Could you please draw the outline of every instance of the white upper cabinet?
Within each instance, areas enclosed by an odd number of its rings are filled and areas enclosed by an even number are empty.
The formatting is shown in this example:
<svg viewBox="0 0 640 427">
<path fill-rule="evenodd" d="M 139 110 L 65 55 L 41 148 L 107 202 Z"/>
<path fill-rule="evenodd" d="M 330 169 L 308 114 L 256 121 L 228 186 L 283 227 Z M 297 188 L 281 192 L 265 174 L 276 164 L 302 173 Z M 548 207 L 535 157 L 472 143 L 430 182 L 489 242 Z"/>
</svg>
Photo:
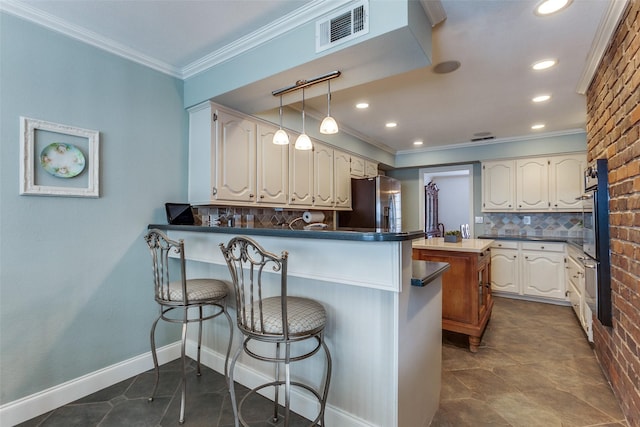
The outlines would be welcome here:
<svg viewBox="0 0 640 427">
<path fill-rule="evenodd" d="M 336 208 L 347 208 L 351 207 L 351 186 L 350 163 L 350 158 L 349 154 L 342 152 L 338 150 L 334 150 L 334 170 L 335 184 L 334 199 Z"/>
<path fill-rule="evenodd" d="M 314 165 L 314 190 L 313 205 L 321 207 L 333 207 L 334 203 L 334 150 L 330 147 L 313 141 Z"/>
<path fill-rule="evenodd" d="M 516 160 L 516 206 L 518 210 L 525 210 L 529 211 L 546 210 L 550 207 L 549 200 L 549 160 L 546 158 L 529 158 Z"/>
<path fill-rule="evenodd" d="M 289 147 L 286 145 L 279 145 L 273 144 L 273 135 L 279 128 L 275 126 L 261 123 L 258 123 L 257 130 L 257 191 L 258 195 L 257 202 L 268 204 L 286 204 L 288 199 L 289 169 Z"/>
<path fill-rule="evenodd" d="M 289 146 L 290 165 L 289 176 L 289 192 L 290 190 L 289 204 L 297 206 L 313 206 L 314 160 L 313 150 L 295 150 L 293 142 Z M 298 135 L 290 134 L 290 140 L 294 142 Z"/>
<path fill-rule="evenodd" d="M 334 209 L 350 209 L 350 172 L 351 156 L 335 149 L 328 145 L 313 140 L 314 150 L 296 150 L 293 143 L 288 145 L 276 145 L 271 142 L 278 127 L 273 124 L 229 109 L 207 101 L 189 110 L 189 146 L 188 201 L 195 205 L 215 204 L 239 206 L 263 205 L 268 206 L 313 207 Z M 290 140 L 294 142 L 298 135 L 289 131 Z"/>
<path fill-rule="evenodd" d="M 366 162 L 365 159 L 355 156 L 350 156 L 350 173 L 352 177 L 357 178 L 361 178 L 365 176 L 365 166 Z"/>
<path fill-rule="evenodd" d="M 580 210 L 582 206 L 582 201 L 577 199 L 584 193 L 584 184 L 583 173 L 586 167 L 586 155 L 571 155 L 573 156 L 552 157 L 550 163 L 550 201 L 552 209 L 560 211 L 573 211 Z"/>
<path fill-rule="evenodd" d="M 378 164 L 374 162 L 369 161 L 365 161 L 365 174 L 364 176 L 368 178 L 372 177 L 376 177 L 378 174 Z"/>
<path fill-rule="evenodd" d="M 576 212 L 581 210 L 581 202 L 576 199 L 584 192 L 583 173 L 586 163 L 586 154 L 575 154 L 537 158 L 525 158 L 509 160 L 482 162 L 482 183 L 483 211 L 490 212 L 548 212 L 563 211 Z"/>
<path fill-rule="evenodd" d="M 483 211 L 510 211 L 515 209 L 515 162 L 512 160 L 504 160 L 506 161 L 484 162 L 482 165 L 482 176 L 483 190 L 482 194 L 483 204 Z"/>
<path fill-rule="evenodd" d="M 214 119 L 216 134 L 215 154 L 216 186 L 213 191 L 215 200 L 254 202 L 256 198 L 256 124 L 242 116 L 225 111 L 218 108 Z"/>
</svg>

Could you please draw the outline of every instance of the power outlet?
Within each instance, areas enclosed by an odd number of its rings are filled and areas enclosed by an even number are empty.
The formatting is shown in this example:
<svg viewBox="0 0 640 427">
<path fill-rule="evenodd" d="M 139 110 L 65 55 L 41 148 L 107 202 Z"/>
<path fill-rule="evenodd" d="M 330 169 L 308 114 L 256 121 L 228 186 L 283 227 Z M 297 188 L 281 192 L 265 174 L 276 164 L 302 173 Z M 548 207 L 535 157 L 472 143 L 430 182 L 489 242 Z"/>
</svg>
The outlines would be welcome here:
<svg viewBox="0 0 640 427">
<path fill-rule="evenodd" d="M 523 219 L 523 224 L 528 225 L 532 224 L 531 223 L 531 217 L 529 216 L 524 216 Z"/>
<path fill-rule="evenodd" d="M 481 216 L 476 216 L 475 218 L 475 222 L 476 224 L 480 224 L 484 223 L 484 218 Z"/>
</svg>

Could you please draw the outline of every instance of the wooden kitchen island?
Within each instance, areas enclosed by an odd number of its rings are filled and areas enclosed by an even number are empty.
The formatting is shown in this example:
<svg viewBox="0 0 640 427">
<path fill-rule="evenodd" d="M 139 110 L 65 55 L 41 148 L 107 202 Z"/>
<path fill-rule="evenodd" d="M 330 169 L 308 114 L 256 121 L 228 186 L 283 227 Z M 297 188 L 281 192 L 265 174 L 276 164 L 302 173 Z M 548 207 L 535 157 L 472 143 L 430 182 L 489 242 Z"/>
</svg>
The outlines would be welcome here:
<svg viewBox="0 0 640 427">
<path fill-rule="evenodd" d="M 325 417 L 327 426 L 352 427 L 376 426 L 384 427 L 428 426 L 438 408 L 441 383 L 442 333 L 442 274 L 449 265 L 412 261 L 412 240 L 422 237 L 422 232 L 397 233 L 349 231 L 315 231 L 229 227 L 179 226 L 151 224 L 149 228 L 163 228 L 173 239 L 184 238 L 188 277 L 214 277 L 230 281 L 229 271 L 218 245 L 227 242 L 236 235 L 248 235 L 270 252 L 288 251 L 288 295 L 312 298 L 322 303 L 327 311 L 326 342 L 331 352 L 333 368 Z M 224 320 L 215 319 L 203 325 L 203 363 L 221 373 L 224 368 L 225 340 L 228 334 Z M 250 388 L 265 382 L 273 375 L 273 366 L 241 357 L 236 367 L 236 381 Z M 292 378 L 308 384 L 318 384 L 326 366 L 322 354 L 293 364 L 291 374 Z M 317 402 L 302 393 L 292 391 L 291 410 L 310 419 L 317 413 Z M 276 292 L 280 285 L 275 275 L 267 274 L 265 281 L 268 293 Z M 187 354 L 193 354 L 195 344 L 194 330 L 190 332 Z M 234 337 L 234 349 L 239 345 L 240 332 L 236 330 Z"/>
<path fill-rule="evenodd" d="M 491 315 L 493 304 L 491 293 L 490 270 L 490 247 L 493 241 L 486 239 L 464 239 L 458 243 L 445 243 L 443 238 L 436 238 L 426 239 L 415 239 L 412 244 L 413 252 L 413 259 L 449 263 L 451 268 L 443 274 L 442 325 L 443 330 L 464 334 L 468 336 L 470 352 L 477 352 L 483 334 Z"/>
</svg>

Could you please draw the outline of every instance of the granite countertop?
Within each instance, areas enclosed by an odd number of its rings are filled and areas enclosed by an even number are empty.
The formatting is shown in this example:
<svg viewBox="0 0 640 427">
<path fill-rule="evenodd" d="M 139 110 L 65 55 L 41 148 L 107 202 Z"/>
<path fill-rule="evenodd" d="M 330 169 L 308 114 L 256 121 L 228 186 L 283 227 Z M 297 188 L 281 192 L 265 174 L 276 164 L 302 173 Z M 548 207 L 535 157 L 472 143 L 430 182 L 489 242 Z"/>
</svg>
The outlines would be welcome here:
<svg viewBox="0 0 640 427">
<path fill-rule="evenodd" d="M 422 238 L 424 234 L 423 230 L 393 232 L 381 231 L 374 229 L 349 229 L 327 230 L 292 230 L 284 228 L 259 228 L 237 227 L 217 227 L 194 225 L 149 224 L 148 229 L 156 228 L 161 230 L 184 231 L 207 233 L 220 233 L 224 234 L 264 236 L 298 238 L 362 241 L 383 242 L 412 240 Z"/>
<path fill-rule="evenodd" d="M 415 239 L 412 244 L 413 249 L 439 250 L 457 252 L 467 252 L 480 253 L 488 249 L 493 242 L 493 240 L 487 239 L 462 239 L 462 241 L 457 243 L 448 243 L 444 242 L 444 238 L 422 238 L 418 239 Z"/>
<path fill-rule="evenodd" d="M 445 262 L 436 262 L 420 260 L 412 260 L 412 275 L 411 284 L 412 286 L 423 287 L 427 285 L 437 278 L 441 276 L 444 272 L 450 268 L 450 264 Z"/>
</svg>

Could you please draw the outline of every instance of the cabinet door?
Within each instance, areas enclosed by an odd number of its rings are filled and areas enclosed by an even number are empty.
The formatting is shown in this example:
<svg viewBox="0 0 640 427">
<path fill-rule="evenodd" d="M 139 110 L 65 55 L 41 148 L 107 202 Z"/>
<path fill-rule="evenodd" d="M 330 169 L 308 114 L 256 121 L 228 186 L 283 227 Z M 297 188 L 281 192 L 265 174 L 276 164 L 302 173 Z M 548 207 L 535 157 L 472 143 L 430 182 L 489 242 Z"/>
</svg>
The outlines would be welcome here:
<svg viewBox="0 0 640 427">
<path fill-rule="evenodd" d="M 314 141 L 314 206 L 332 207 L 334 203 L 334 156 L 332 148 Z"/>
<path fill-rule="evenodd" d="M 351 156 L 350 159 L 350 173 L 352 177 L 357 178 L 361 178 L 365 176 L 365 160 L 359 157 Z"/>
<path fill-rule="evenodd" d="M 256 183 L 255 175 L 256 167 L 256 127 L 255 123 L 239 115 L 235 115 L 218 109 L 215 119 L 216 133 L 216 155 L 215 170 L 216 183 L 214 191 L 214 199 L 219 200 L 254 202 L 256 193 L 255 189 Z"/>
<path fill-rule="evenodd" d="M 213 111 L 211 103 L 207 102 L 189 109 L 189 139 L 188 182 L 188 202 L 195 205 L 200 204 L 209 204 L 213 198 L 213 191 L 215 187 L 215 176 L 214 172 L 215 158 L 215 128 L 213 118 Z"/>
<path fill-rule="evenodd" d="M 520 294 L 522 293 L 518 285 L 519 262 L 517 249 L 499 249 L 491 248 L 491 286 L 493 291 L 507 292 L 514 294 Z"/>
<path fill-rule="evenodd" d="M 350 156 L 346 153 L 334 149 L 334 165 L 335 187 L 335 208 L 351 208 L 351 186 L 350 163 Z"/>
<path fill-rule="evenodd" d="M 288 159 L 289 147 L 286 145 L 279 145 L 273 144 L 273 135 L 279 128 L 261 123 L 257 127 L 257 186 L 258 202 L 268 204 L 287 204 L 288 177 L 289 167 Z"/>
<path fill-rule="evenodd" d="M 376 177 L 378 174 L 378 164 L 374 162 L 366 161 L 365 162 L 365 174 L 364 176 L 368 178 L 371 177 Z"/>
<path fill-rule="evenodd" d="M 490 281 L 492 266 L 490 250 L 478 255 L 477 267 L 478 283 L 478 322 L 481 322 L 483 318 L 486 314 L 491 301 L 491 281 Z"/>
<path fill-rule="evenodd" d="M 580 211 L 582 207 L 582 200 L 575 200 L 584 193 L 584 186 L 583 173 L 586 166 L 586 155 L 572 155 L 572 156 L 551 157 L 549 181 L 551 209 L 561 211 Z"/>
<path fill-rule="evenodd" d="M 289 204 L 299 206 L 313 206 L 313 197 L 314 159 L 313 150 L 296 150 L 293 144 L 289 144 L 290 171 L 289 176 Z M 298 135 L 290 135 L 290 139 L 294 142 Z"/>
<path fill-rule="evenodd" d="M 523 291 L 525 295 L 545 297 L 565 300 L 565 277 L 564 254 L 555 252 L 522 251 L 522 279 Z"/>
<path fill-rule="evenodd" d="M 482 181 L 483 189 L 482 193 L 483 203 L 483 211 L 509 211 L 514 210 L 515 202 L 515 166 L 514 161 L 501 161 L 499 162 L 485 162 L 482 166 Z"/>
<path fill-rule="evenodd" d="M 548 181 L 549 169 L 549 160 L 546 158 L 534 158 L 530 159 L 521 159 L 516 161 L 517 172 L 517 176 L 516 180 L 517 184 L 517 209 L 526 211 L 545 210 L 549 210 L 549 185 Z"/>
</svg>

